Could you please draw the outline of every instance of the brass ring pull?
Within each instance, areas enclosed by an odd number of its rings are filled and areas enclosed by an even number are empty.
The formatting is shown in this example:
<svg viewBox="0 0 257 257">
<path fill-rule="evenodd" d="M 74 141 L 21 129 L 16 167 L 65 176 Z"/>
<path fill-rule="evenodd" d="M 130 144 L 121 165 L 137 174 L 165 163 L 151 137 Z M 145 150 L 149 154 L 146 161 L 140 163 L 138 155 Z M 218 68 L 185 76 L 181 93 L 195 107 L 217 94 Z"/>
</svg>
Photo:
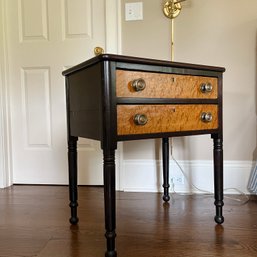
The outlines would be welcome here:
<svg viewBox="0 0 257 257">
<path fill-rule="evenodd" d="M 211 113 L 209 112 L 203 112 L 201 115 L 201 121 L 204 122 L 211 122 L 213 118 Z"/>
<path fill-rule="evenodd" d="M 200 86 L 200 91 L 203 93 L 210 93 L 213 89 L 212 85 L 210 84 L 212 83 L 202 83 Z"/>
<path fill-rule="evenodd" d="M 131 82 L 132 87 L 134 90 L 138 92 L 139 91 L 141 91 L 145 89 L 146 85 L 145 80 L 141 78 L 137 79 L 136 79 Z"/>
<path fill-rule="evenodd" d="M 141 126 L 145 125 L 148 121 L 148 119 L 146 115 L 144 114 L 137 114 L 135 115 L 133 120 L 134 120 L 135 125 L 141 125 Z"/>
</svg>

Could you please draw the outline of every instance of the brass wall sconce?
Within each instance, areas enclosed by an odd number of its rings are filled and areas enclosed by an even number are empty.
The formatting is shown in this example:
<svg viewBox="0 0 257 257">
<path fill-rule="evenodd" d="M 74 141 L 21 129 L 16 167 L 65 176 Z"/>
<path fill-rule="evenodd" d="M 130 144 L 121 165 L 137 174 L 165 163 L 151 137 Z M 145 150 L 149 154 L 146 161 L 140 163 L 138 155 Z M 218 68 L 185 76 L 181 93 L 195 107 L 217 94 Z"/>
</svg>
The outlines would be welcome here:
<svg viewBox="0 0 257 257">
<path fill-rule="evenodd" d="M 182 9 L 181 1 L 182 2 L 187 1 L 185 0 L 170 0 L 168 1 L 164 1 L 163 6 L 163 12 L 166 17 L 170 19 L 171 19 L 171 27 L 172 25 L 171 32 L 171 61 L 175 60 L 174 59 L 174 24 L 173 20 L 179 15 Z"/>
<path fill-rule="evenodd" d="M 176 18 L 180 13 L 181 9 L 182 9 L 181 2 L 182 2 L 186 0 L 169 0 L 171 1 L 166 1 L 163 6 L 163 12 L 166 17 L 172 19 Z"/>
</svg>

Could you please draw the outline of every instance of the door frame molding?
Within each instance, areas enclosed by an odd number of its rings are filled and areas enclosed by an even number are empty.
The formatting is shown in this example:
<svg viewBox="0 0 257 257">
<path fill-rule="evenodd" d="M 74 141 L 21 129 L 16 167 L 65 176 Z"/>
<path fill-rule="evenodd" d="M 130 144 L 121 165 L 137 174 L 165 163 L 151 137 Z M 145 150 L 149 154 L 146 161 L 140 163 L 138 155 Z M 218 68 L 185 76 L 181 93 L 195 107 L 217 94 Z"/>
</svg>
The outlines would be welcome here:
<svg viewBox="0 0 257 257">
<path fill-rule="evenodd" d="M 1 11 L 0 20 L 0 57 L 1 55 L 0 62 L 0 188 L 8 187 L 12 185 L 12 173 L 11 156 L 12 158 L 11 149 L 11 138 L 10 115 L 9 101 L 8 70 L 8 59 L 6 29 L 6 11 L 5 0 L 0 0 L 0 13 Z"/>
<path fill-rule="evenodd" d="M 108 53 L 121 54 L 122 51 L 121 46 L 122 41 L 121 40 L 121 0 L 106 0 L 105 3 L 105 12 L 106 36 L 105 34 L 106 41 L 105 39 L 106 47 L 105 52 Z M 116 190 L 123 190 L 124 188 L 124 164 L 123 159 L 124 161 L 123 154 L 123 142 L 119 142 L 115 157 L 116 157 Z"/>
<path fill-rule="evenodd" d="M 107 53 L 113 53 L 120 54 L 121 52 L 121 4 L 121 0 L 106 0 L 105 3 L 105 11 L 106 31 L 106 49 L 105 49 Z"/>
<path fill-rule="evenodd" d="M 11 135 L 10 110 L 9 84 L 8 79 L 8 59 L 6 27 L 6 0 L 0 0 L 0 13 L 1 11 L 0 20 L 0 56 L 4 57 L 0 59 L 0 188 L 11 186 L 13 184 L 12 173 L 13 175 L 12 166 Z M 121 52 L 121 17 L 120 12 L 121 4 L 121 0 L 105 0 L 106 34 L 106 52 L 120 54 Z M 117 164 L 119 172 L 117 174 L 117 188 L 120 189 L 120 177 L 119 173 L 122 173 L 123 148 L 121 144 L 118 150 L 117 159 Z"/>
</svg>

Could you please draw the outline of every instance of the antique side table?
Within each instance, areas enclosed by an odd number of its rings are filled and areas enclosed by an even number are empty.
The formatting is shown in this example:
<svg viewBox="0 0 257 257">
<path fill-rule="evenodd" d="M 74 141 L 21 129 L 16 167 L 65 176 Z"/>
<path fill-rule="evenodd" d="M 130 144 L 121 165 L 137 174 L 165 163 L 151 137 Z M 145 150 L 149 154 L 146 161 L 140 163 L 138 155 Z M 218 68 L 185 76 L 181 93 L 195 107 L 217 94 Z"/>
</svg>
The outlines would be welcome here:
<svg viewBox="0 0 257 257">
<path fill-rule="evenodd" d="M 118 141 L 154 138 L 162 138 L 163 162 L 163 184 L 164 190 L 163 201 L 169 201 L 169 137 L 205 134 L 210 134 L 213 140 L 214 168 L 214 192 L 216 210 L 215 221 L 220 224 L 224 221 L 222 213 L 223 201 L 223 160 L 222 137 L 222 76 L 225 68 L 163 61 L 116 55 L 104 54 L 95 57 L 63 72 L 66 79 L 68 138 L 69 181 L 71 216 L 70 221 L 74 225 L 78 222 L 77 211 L 77 143 L 78 137 L 100 140 L 103 153 L 103 157 L 105 216 L 105 222 L 107 246 L 106 257 L 117 256 L 115 245 L 116 210 L 115 201 L 115 153 Z"/>
</svg>

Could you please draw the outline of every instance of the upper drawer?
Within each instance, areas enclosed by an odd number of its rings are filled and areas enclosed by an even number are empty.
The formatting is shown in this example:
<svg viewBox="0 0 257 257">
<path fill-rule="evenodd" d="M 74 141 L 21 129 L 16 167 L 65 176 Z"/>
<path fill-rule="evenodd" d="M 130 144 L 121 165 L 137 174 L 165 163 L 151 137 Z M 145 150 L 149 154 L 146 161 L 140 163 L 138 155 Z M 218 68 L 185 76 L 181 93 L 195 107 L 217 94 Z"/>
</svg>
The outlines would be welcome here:
<svg viewBox="0 0 257 257">
<path fill-rule="evenodd" d="M 159 73 L 141 72 L 121 70 L 116 70 L 116 93 L 117 97 L 127 97 L 150 98 L 185 98 L 216 99 L 218 95 L 218 79 L 212 77 L 194 76 L 188 75 L 166 74 Z"/>
</svg>

